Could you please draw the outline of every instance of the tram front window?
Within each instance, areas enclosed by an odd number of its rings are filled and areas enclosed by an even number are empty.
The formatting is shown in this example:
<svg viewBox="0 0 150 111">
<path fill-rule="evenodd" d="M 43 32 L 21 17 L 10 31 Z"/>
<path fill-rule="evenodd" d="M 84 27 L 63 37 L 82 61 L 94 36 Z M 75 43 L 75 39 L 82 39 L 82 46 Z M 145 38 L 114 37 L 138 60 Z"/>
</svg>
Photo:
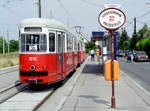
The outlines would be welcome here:
<svg viewBox="0 0 150 111">
<path fill-rule="evenodd" d="M 21 37 L 21 52 L 46 52 L 47 50 L 47 42 L 46 35 L 42 34 L 43 35 L 36 35 L 26 34 L 22 34 Z"/>
</svg>

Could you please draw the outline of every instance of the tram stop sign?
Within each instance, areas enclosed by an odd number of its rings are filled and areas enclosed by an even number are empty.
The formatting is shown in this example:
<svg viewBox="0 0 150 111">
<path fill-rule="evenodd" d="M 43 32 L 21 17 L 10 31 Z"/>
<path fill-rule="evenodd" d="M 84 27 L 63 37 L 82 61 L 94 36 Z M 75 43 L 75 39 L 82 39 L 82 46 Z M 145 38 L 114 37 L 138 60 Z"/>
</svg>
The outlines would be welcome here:
<svg viewBox="0 0 150 111">
<path fill-rule="evenodd" d="M 119 9 L 115 8 L 108 8 L 104 10 L 99 14 L 98 19 L 99 24 L 107 30 L 111 31 L 115 31 L 119 29 L 122 25 L 123 26 L 126 21 L 126 17 L 124 13 Z"/>
<path fill-rule="evenodd" d="M 104 10 L 99 14 L 98 19 L 99 24 L 111 33 L 111 60 L 110 60 L 106 62 L 105 63 L 105 69 L 106 67 L 105 74 L 105 79 L 111 80 L 112 82 L 112 92 L 111 103 L 111 107 L 113 108 L 117 107 L 115 105 L 115 93 L 114 89 L 115 91 L 114 85 L 115 87 L 114 80 L 119 80 L 119 65 L 117 61 L 114 61 L 114 32 L 120 28 L 122 26 L 123 26 L 126 20 L 126 17 L 124 13 L 120 10 L 116 8 L 108 8 Z M 118 77 L 117 78 L 117 79 L 114 78 Z"/>
</svg>

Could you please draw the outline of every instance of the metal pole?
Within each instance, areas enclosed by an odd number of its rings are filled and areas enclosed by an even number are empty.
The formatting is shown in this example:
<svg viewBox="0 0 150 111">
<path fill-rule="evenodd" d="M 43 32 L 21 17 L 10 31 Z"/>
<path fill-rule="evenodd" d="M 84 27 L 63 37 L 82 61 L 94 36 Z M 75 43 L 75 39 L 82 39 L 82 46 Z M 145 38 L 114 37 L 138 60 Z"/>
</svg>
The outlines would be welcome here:
<svg viewBox="0 0 150 111">
<path fill-rule="evenodd" d="M 53 19 L 53 13 L 51 9 L 50 12 L 50 19 Z"/>
<path fill-rule="evenodd" d="M 136 36 L 136 16 L 134 19 L 134 33 Z"/>
<path fill-rule="evenodd" d="M 8 55 L 10 51 L 9 42 L 9 31 L 7 29 L 7 35 L 8 47 Z"/>
<path fill-rule="evenodd" d="M 5 39 L 3 35 L 3 54 L 5 54 Z"/>
<path fill-rule="evenodd" d="M 134 41 L 133 46 L 132 48 L 134 49 L 136 44 L 136 16 L 134 19 L 134 26 L 133 39 L 133 43 Z"/>
<path fill-rule="evenodd" d="M 112 92 L 111 103 L 111 107 L 114 108 L 115 108 L 115 92 L 114 85 L 115 87 L 114 80 L 114 31 L 111 31 L 111 49 L 112 47 L 111 51 L 111 55 L 112 55 L 111 59 L 111 63 L 112 71 L 111 69 L 112 73 Z"/>
<path fill-rule="evenodd" d="M 67 25 L 68 29 L 70 25 L 70 21 L 68 20 L 67 20 Z"/>
<path fill-rule="evenodd" d="M 102 71 L 104 76 L 104 56 L 103 54 L 104 50 L 103 52 L 104 47 L 103 49 L 104 45 L 104 37 L 103 35 L 102 42 Z"/>
<path fill-rule="evenodd" d="M 38 0 L 38 13 L 40 19 L 41 17 L 41 0 Z"/>
</svg>

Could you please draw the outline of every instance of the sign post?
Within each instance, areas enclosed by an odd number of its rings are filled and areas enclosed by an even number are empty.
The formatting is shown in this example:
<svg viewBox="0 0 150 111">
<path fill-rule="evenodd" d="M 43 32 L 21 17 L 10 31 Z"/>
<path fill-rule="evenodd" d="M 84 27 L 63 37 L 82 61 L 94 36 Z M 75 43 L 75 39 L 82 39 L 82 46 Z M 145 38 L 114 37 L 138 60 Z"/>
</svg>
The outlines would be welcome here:
<svg viewBox="0 0 150 111">
<path fill-rule="evenodd" d="M 98 19 L 99 24 L 103 27 L 110 32 L 111 36 L 111 73 L 112 89 L 111 105 L 112 109 L 113 108 L 117 107 L 115 105 L 115 90 L 114 86 L 115 88 L 114 77 L 114 32 L 120 28 L 122 26 L 123 26 L 126 20 L 126 16 L 125 15 L 120 9 L 114 8 L 108 8 L 104 10 L 99 14 Z"/>
</svg>

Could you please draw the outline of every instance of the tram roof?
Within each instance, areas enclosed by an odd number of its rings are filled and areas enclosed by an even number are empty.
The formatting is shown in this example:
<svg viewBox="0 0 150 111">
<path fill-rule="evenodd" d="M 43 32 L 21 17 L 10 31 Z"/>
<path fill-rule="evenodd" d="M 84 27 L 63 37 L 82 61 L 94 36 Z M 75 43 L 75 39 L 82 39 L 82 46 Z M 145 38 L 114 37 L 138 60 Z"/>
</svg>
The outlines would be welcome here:
<svg viewBox="0 0 150 111">
<path fill-rule="evenodd" d="M 30 19 L 26 19 L 21 22 L 20 27 L 20 28 L 27 27 L 46 27 L 58 29 L 65 30 L 67 30 L 64 24 L 54 19 L 50 19 L 38 18 L 28 18 Z"/>
</svg>

